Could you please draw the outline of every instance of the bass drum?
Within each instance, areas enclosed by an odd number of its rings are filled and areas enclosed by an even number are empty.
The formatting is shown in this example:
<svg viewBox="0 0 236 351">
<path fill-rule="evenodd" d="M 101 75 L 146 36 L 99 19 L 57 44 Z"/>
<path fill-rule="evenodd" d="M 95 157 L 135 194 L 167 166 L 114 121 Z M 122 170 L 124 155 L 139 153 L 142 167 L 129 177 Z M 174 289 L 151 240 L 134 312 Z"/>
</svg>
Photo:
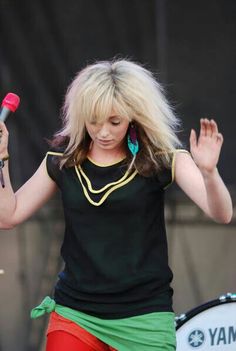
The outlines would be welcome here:
<svg viewBox="0 0 236 351">
<path fill-rule="evenodd" d="M 227 293 L 229 294 L 224 295 L 215 300 L 211 301 L 175 318 L 176 320 L 177 351 L 192 351 L 196 350 L 203 351 L 236 351 L 236 294 Z"/>
</svg>

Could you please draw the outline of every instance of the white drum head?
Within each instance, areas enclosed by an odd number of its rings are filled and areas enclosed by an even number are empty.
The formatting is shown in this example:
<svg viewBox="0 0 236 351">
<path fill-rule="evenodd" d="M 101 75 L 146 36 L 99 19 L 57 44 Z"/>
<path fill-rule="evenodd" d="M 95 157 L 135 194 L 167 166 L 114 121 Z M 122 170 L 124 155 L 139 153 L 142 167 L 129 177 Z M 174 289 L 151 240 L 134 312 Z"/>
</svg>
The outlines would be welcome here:
<svg viewBox="0 0 236 351">
<path fill-rule="evenodd" d="M 204 310 L 191 318 L 187 319 L 185 323 L 177 329 L 176 335 L 177 339 L 177 351 L 192 351 L 196 350 L 203 351 L 236 351 L 236 302 L 222 303 Z"/>
</svg>

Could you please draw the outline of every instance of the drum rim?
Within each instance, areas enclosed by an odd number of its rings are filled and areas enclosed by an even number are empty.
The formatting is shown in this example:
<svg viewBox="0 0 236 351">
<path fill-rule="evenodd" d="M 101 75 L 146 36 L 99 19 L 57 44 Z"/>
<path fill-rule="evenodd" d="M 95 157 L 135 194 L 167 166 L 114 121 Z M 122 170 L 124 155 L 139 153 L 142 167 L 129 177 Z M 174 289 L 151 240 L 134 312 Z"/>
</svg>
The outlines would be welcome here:
<svg viewBox="0 0 236 351">
<path fill-rule="evenodd" d="M 216 299 L 212 300 L 209 301 L 192 309 L 189 310 L 184 314 L 176 317 L 176 331 L 192 318 L 198 314 L 209 309 L 218 305 L 222 305 L 223 304 L 236 302 L 235 295 L 235 294 L 228 293 L 227 295 L 224 295 Z M 234 296 L 233 298 L 231 297 Z"/>
</svg>

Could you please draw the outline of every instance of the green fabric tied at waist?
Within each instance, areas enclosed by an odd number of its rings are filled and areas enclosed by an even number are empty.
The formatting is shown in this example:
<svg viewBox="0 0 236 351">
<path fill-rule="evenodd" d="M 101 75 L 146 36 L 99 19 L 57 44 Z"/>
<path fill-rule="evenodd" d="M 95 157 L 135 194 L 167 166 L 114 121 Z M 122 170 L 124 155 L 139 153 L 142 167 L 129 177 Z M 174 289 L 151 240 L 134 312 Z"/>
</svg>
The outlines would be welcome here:
<svg viewBox="0 0 236 351">
<path fill-rule="evenodd" d="M 42 316 L 46 313 L 50 313 L 55 310 L 56 304 L 56 303 L 53 299 L 48 296 L 46 296 L 42 302 L 41 303 L 41 304 L 31 310 L 31 314 L 30 314 L 32 319 L 35 319 Z"/>
<path fill-rule="evenodd" d="M 40 305 L 32 309 L 31 314 L 31 318 L 37 318 L 53 311 L 65 318 L 75 323 L 105 343 L 120 351 L 172 351 L 176 350 L 175 345 L 176 344 L 174 318 L 174 313 L 170 312 L 155 312 L 126 318 L 105 320 L 55 303 L 53 299 L 48 296 L 46 296 Z"/>
</svg>

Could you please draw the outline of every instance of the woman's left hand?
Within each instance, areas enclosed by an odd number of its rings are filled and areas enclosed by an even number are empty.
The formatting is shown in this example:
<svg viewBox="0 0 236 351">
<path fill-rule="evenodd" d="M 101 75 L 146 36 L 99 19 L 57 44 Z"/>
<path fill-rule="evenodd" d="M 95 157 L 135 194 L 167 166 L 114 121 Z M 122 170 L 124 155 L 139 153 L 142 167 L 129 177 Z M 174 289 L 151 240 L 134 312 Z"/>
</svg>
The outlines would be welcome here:
<svg viewBox="0 0 236 351">
<path fill-rule="evenodd" d="M 223 138 L 222 134 L 218 132 L 218 127 L 216 123 L 212 118 L 211 120 L 205 119 L 200 119 L 200 133 L 198 139 L 195 130 L 191 129 L 190 140 L 190 150 L 193 158 L 198 167 L 203 175 L 212 173 L 216 168 L 218 162 L 221 149 L 223 142 Z"/>
</svg>

